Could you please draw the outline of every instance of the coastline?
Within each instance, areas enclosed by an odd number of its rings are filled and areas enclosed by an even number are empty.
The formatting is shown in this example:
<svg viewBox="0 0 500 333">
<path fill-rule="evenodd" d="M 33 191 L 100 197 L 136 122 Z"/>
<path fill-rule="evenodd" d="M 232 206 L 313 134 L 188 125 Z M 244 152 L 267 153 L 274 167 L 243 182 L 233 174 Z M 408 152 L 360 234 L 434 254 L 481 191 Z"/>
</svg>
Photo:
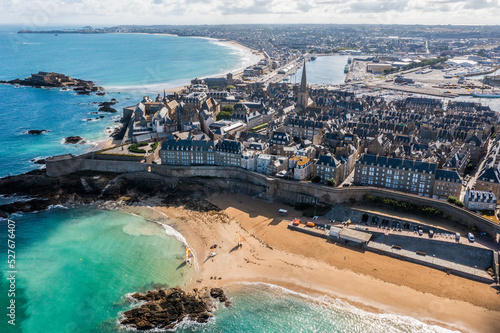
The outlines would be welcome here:
<svg viewBox="0 0 500 333">
<path fill-rule="evenodd" d="M 359 309 L 374 313 L 389 313 L 410 317 L 431 325 L 438 325 L 451 330 L 485 332 L 498 332 L 500 325 L 497 319 L 500 315 L 500 299 L 489 286 L 447 274 L 436 270 L 368 252 L 362 253 L 357 249 L 338 246 L 316 238 L 290 231 L 278 216 L 276 207 L 283 206 L 277 203 L 268 204 L 243 195 L 214 194 L 207 201 L 220 207 L 221 211 L 198 212 L 181 207 L 166 207 L 157 199 L 149 199 L 142 205 L 125 207 L 125 211 L 149 215 L 153 221 L 155 213 L 168 215 L 169 225 L 183 235 L 195 255 L 194 273 L 185 290 L 204 286 L 221 287 L 233 290 L 246 283 L 270 284 L 315 298 L 325 296 L 345 301 Z M 390 275 L 401 275 L 400 284 L 389 280 L 376 272 L 383 269 L 390 270 Z M 212 244 L 218 244 L 217 256 L 206 260 Z M 241 248 L 237 247 L 237 231 L 241 232 L 243 243 Z M 366 272 L 359 268 L 369 262 L 373 272 Z M 409 279 L 418 280 L 429 288 L 410 283 Z M 470 303 L 460 298 L 468 293 L 470 297 Z M 298 213 L 288 207 L 290 218 Z M 456 293 L 449 294 L 450 289 Z M 276 210 L 275 214 L 269 213 Z"/>
<path fill-rule="evenodd" d="M 228 45 L 224 45 L 225 47 L 242 49 L 255 55 L 262 59 L 266 58 L 263 53 L 243 45 L 235 41 L 229 40 L 223 40 L 205 37 L 189 36 L 179 36 L 174 34 L 148 33 L 129 33 L 127 34 L 161 35 L 172 36 L 176 37 L 197 38 L 205 39 L 222 44 L 230 44 Z M 165 84 L 166 83 L 153 84 L 149 87 L 154 87 L 152 90 L 145 87 L 143 92 L 161 93 L 164 91 L 168 93 L 180 93 L 189 86 L 190 82 L 186 82 L 186 84 L 166 89 L 156 89 Z M 95 151 L 111 147 L 113 140 L 112 136 L 108 135 L 100 140 L 96 140 L 94 147 L 90 148 L 87 152 Z M 241 76 L 244 68 L 255 63 L 252 61 L 248 61 L 241 66 L 228 72 L 237 77 Z M 138 87 L 120 87 L 125 91 L 135 91 L 139 92 L 141 90 L 135 89 Z M 215 77 L 224 76 L 224 72 L 212 75 Z M 105 87 L 106 90 L 115 91 L 113 87 Z"/>
<path fill-rule="evenodd" d="M 125 33 L 128 34 L 149 35 L 168 36 L 183 38 L 191 38 L 204 39 L 214 43 L 219 43 L 226 47 L 234 49 L 240 49 L 252 53 L 250 54 L 257 57 L 261 60 L 267 57 L 261 52 L 241 44 L 233 40 L 226 40 L 207 37 L 195 36 L 180 36 L 175 34 L 159 33 L 138 33 Z M 165 91 L 171 93 L 179 93 L 191 84 L 189 80 L 184 84 L 179 82 L 176 84 L 182 84 L 169 88 L 161 88 L 169 83 L 168 82 L 151 84 L 152 85 L 140 86 L 143 88 L 138 90 L 138 86 L 110 87 L 105 87 L 105 89 L 112 91 L 117 91 L 121 90 L 126 91 L 131 91 L 156 93 Z M 201 79 L 208 77 L 223 77 L 228 73 L 232 73 L 235 77 L 239 77 L 243 74 L 243 70 L 247 67 L 257 63 L 251 59 L 236 68 L 225 72 L 216 73 L 198 78 Z M 116 35 L 121 33 L 112 33 Z"/>
</svg>

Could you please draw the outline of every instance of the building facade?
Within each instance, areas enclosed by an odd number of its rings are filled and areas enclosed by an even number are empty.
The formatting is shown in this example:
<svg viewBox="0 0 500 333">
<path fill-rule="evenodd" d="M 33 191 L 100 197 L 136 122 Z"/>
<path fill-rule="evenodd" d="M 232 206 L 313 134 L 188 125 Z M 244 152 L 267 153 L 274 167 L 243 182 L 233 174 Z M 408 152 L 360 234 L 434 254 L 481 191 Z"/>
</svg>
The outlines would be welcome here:
<svg viewBox="0 0 500 333">
<path fill-rule="evenodd" d="M 381 187 L 404 192 L 411 193 L 431 198 L 434 185 L 434 181 L 436 170 L 436 164 L 406 159 L 392 158 L 368 154 L 364 154 L 356 163 L 355 169 L 354 182 L 357 185 Z"/>
<path fill-rule="evenodd" d="M 436 172 L 433 191 L 433 198 L 437 199 L 446 200 L 450 195 L 460 200 L 462 196 L 463 187 L 461 178 L 457 171 L 445 170 L 438 169 Z"/>
</svg>

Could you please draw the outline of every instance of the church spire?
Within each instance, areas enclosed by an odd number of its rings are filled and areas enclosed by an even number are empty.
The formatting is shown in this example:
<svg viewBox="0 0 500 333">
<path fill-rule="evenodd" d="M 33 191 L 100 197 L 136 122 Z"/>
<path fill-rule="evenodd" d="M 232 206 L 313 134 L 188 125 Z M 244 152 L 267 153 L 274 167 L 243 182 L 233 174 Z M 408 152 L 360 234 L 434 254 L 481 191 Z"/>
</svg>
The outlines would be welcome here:
<svg viewBox="0 0 500 333">
<path fill-rule="evenodd" d="M 297 106 L 300 106 L 304 111 L 309 105 L 309 99 L 307 86 L 306 73 L 306 63 L 304 60 L 304 62 L 301 81 L 300 86 L 298 90 Z"/>
<path fill-rule="evenodd" d="M 304 92 L 308 91 L 307 90 L 306 69 L 306 62 L 304 59 L 304 63 L 303 68 L 301 81 L 300 86 L 300 90 L 298 91 Z"/>
</svg>

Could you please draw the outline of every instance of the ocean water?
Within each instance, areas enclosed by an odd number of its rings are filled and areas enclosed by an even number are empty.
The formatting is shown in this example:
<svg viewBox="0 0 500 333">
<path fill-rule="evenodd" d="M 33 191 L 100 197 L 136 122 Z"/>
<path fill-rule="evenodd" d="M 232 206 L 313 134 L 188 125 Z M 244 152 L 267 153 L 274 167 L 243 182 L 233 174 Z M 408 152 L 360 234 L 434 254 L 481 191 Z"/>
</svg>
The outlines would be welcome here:
<svg viewBox="0 0 500 333">
<path fill-rule="evenodd" d="M 21 173 L 40 167 L 31 160 L 48 156 L 69 153 L 78 154 L 90 150 L 97 141 L 106 139 L 120 118 L 123 107 L 135 104 L 146 94 L 153 98 L 162 90 L 188 84 L 192 78 L 222 74 L 244 67 L 247 63 L 255 61 L 256 57 L 247 50 L 212 40 L 200 38 L 185 38 L 163 35 L 129 34 L 98 34 L 94 35 L 72 34 L 22 34 L 0 31 L 0 81 L 27 77 L 39 71 L 50 71 L 59 72 L 77 78 L 94 81 L 106 89 L 107 96 L 93 96 L 78 95 L 72 91 L 0 85 L 0 137 L 2 141 L 0 148 L 0 177 Z M 118 102 L 114 107 L 119 113 L 98 112 L 97 102 L 110 101 L 114 97 Z M 77 135 L 84 138 L 85 144 L 68 145 L 61 143 L 65 137 Z M 24 133 L 31 129 L 48 130 L 49 132 L 37 136 Z"/>
<path fill-rule="evenodd" d="M 415 319 L 409 317 L 387 314 L 376 314 L 355 308 L 344 301 L 327 297 L 311 297 L 276 286 L 265 284 L 243 284 L 228 294 L 234 306 L 227 308 L 222 306 L 215 312 L 215 316 L 212 321 L 205 325 L 188 324 L 177 331 L 182 332 L 273 332 L 323 332 L 327 333 L 340 332 L 405 332 L 409 333 L 420 332 L 451 332 L 439 326 L 425 324 Z"/>
<path fill-rule="evenodd" d="M 15 242 L 16 266 L 16 327 L 7 324 L 5 310 L 9 303 L 7 292 L 9 286 L 6 279 L 7 245 L 7 220 L 0 221 L 0 247 L 2 262 L 2 272 L 0 300 L 2 315 L 0 322 L 0 332 L 19 332 L 28 333 L 51 332 L 116 332 L 120 313 L 130 308 L 130 302 L 126 299 L 125 294 L 152 289 L 156 286 L 173 287 L 188 282 L 192 272 L 184 264 L 185 246 L 167 233 L 162 226 L 140 217 L 117 212 L 85 208 L 57 208 L 43 212 L 16 216 Z"/>
<path fill-rule="evenodd" d="M 347 63 L 349 56 L 339 55 L 331 55 L 327 56 L 320 56 L 315 59 L 317 60 L 306 62 L 306 68 L 307 80 L 308 84 L 343 84 L 345 77 L 344 68 Z M 303 66 L 298 69 L 296 73 L 288 77 L 290 83 L 300 83 L 302 74 Z"/>
</svg>

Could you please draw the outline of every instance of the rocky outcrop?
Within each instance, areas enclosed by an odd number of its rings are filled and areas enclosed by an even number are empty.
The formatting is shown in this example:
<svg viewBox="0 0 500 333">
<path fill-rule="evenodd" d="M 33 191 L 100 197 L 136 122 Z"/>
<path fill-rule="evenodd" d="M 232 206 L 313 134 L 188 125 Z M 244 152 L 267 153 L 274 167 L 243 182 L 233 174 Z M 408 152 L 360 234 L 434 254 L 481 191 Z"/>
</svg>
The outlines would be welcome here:
<svg viewBox="0 0 500 333">
<path fill-rule="evenodd" d="M 47 130 L 37 130 L 31 129 L 33 130 L 29 130 L 25 133 L 32 135 L 38 135 L 43 133 L 44 132 L 50 132 Z"/>
<path fill-rule="evenodd" d="M 115 113 L 118 111 L 110 106 L 116 104 L 116 100 L 114 100 L 114 99 L 109 102 L 102 102 L 98 104 L 99 108 L 98 111 L 105 112 L 110 112 Z"/>
<path fill-rule="evenodd" d="M 205 200 L 206 196 L 220 189 L 209 187 L 203 184 L 184 184 L 180 187 L 175 179 L 168 179 L 149 172 L 124 174 L 86 171 L 58 177 L 48 177 L 43 170 L 34 170 L 25 174 L 0 178 L 0 194 L 7 197 L 16 196 L 32 198 L 28 200 L 24 199 L 0 206 L 0 213 L 31 212 L 47 209 L 51 205 L 65 205 L 69 203 L 91 204 L 97 201 L 112 201 L 119 200 L 127 204 L 142 198 L 146 198 L 158 195 L 167 205 L 181 205 L 197 211 L 221 210 Z"/>
<path fill-rule="evenodd" d="M 79 136 L 71 136 L 66 138 L 65 139 L 65 144 L 75 144 L 81 141 L 82 139 L 83 141 L 83 138 Z"/>
<path fill-rule="evenodd" d="M 45 164 L 45 159 L 43 158 L 33 158 L 35 159 L 31 159 L 30 161 L 36 164 Z"/>
<path fill-rule="evenodd" d="M 187 293 L 179 288 L 172 288 L 168 290 L 159 290 L 149 291 L 144 295 L 139 293 L 133 294 L 131 297 L 139 301 L 145 301 L 146 303 L 137 308 L 125 312 L 121 324 L 140 330 L 159 329 L 172 329 L 185 318 L 201 323 L 206 323 L 212 315 L 211 313 L 215 307 L 215 303 L 211 295 L 218 295 L 219 301 L 222 297 L 226 301 L 226 297 L 221 288 L 213 288 L 210 290 L 206 287 L 200 290 L 194 288 L 191 293 Z"/>
<path fill-rule="evenodd" d="M 85 175 L 71 175 L 55 178 L 48 177 L 43 170 L 36 170 L 22 175 L 6 177 L 0 179 L 0 194 L 8 197 L 15 195 L 33 198 L 28 200 L 24 199 L 0 206 L 0 214 L 5 213 L 11 214 L 17 212 L 29 212 L 45 210 L 51 205 L 65 204 L 71 202 L 86 204 L 95 202 L 97 200 L 116 200 L 122 195 L 126 193 L 127 187 L 134 188 L 134 183 L 124 181 L 116 174 L 109 173 L 99 174 L 86 173 Z"/>
</svg>

